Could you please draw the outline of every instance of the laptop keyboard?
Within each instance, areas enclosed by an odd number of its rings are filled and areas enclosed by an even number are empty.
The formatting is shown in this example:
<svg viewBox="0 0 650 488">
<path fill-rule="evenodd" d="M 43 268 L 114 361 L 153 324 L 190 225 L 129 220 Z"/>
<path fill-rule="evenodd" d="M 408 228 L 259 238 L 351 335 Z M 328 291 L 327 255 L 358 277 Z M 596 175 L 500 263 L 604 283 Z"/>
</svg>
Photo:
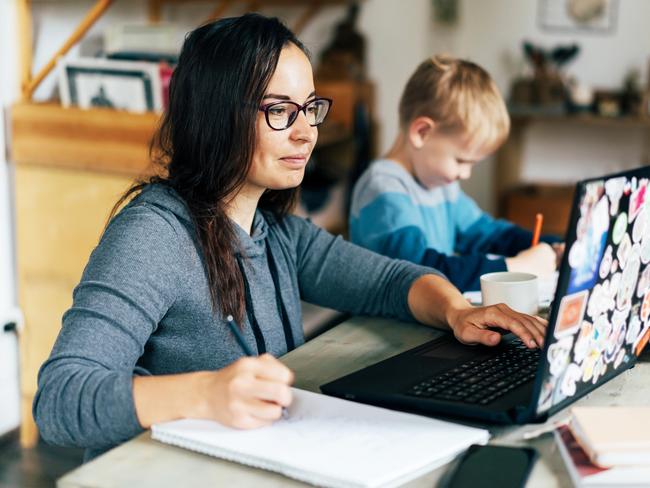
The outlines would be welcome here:
<svg viewBox="0 0 650 488">
<path fill-rule="evenodd" d="M 529 349 L 521 341 L 513 341 L 500 354 L 481 360 L 471 360 L 443 373 L 439 373 L 416 384 L 407 391 L 408 395 L 419 397 L 484 405 L 488 404 L 517 387 L 535 378 L 540 355 L 540 349 Z"/>
</svg>

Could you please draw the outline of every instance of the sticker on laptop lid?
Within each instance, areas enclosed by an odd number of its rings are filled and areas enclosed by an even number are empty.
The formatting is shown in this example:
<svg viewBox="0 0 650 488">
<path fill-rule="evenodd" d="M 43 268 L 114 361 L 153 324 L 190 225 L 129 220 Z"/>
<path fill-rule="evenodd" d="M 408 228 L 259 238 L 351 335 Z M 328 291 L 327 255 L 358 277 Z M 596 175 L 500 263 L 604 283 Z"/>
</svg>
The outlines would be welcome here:
<svg viewBox="0 0 650 488">
<path fill-rule="evenodd" d="M 632 245 L 629 235 L 625 233 L 617 249 L 616 254 L 621 269 L 624 269 L 627 263 L 628 258 L 631 251 Z"/>
<path fill-rule="evenodd" d="M 596 384 L 600 377 L 606 373 L 607 365 L 604 363 L 602 355 L 597 359 L 593 368 L 593 372 L 591 380 L 592 384 Z"/>
<path fill-rule="evenodd" d="M 632 314 L 629 325 L 628 330 L 626 334 L 626 344 L 633 344 L 638 338 L 641 331 L 642 322 L 639 316 L 633 311 Z"/>
<path fill-rule="evenodd" d="M 565 337 L 550 345 L 547 354 L 547 359 L 550 366 L 549 370 L 551 375 L 557 377 L 561 375 L 570 362 L 569 359 L 573 342 L 573 338 L 569 336 L 570 337 Z"/>
<path fill-rule="evenodd" d="M 564 296 L 561 300 L 554 332 L 555 337 L 559 337 L 576 332 L 582 321 L 586 307 L 589 293 L 587 289 L 573 294 Z"/>
<path fill-rule="evenodd" d="M 650 230 L 643 238 L 641 244 L 640 254 L 641 260 L 644 264 L 648 264 L 650 261 Z M 647 226 L 649 230 L 650 228 L 650 222 Z M 645 214 L 650 215 L 650 210 Z"/>
<path fill-rule="evenodd" d="M 618 369 L 622 363 L 626 355 L 626 353 L 625 349 L 620 349 L 614 361 L 614 369 Z"/>
<path fill-rule="evenodd" d="M 582 374 L 580 367 L 576 364 L 572 363 L 567 368 L 562 377 L 560 381 L 560 389 L 562 394 L 567 397 L 573 396 L 576 392 L 576 384 L 580 378 Z"/>
<path fill-rule="evenodd" d="M 634 345 L 634 354 L 638 357 L 641 353 L 647 344 L 650 339 L 650 323 L 646 323 L 646 325 Z"/>
<path fill-rule="evenodd" d="M 644 296 L 646 292 L 650 290 L 650 266 L 646 266 L 644 270 L 642 271 L 638 282 L 636 294 L 637 297 L 640 298 Z"/>
<path fill-rule="evenodd" d="M 577 337 L 573 352 L 574 356 L 574 360 L 577 364 L 581 364 L 586 357 L 594 337 L 594 327 L 592 323 L 586 320 L 582 322 L 580 330 Z"/>
<path fill-rule="evenodd" d="M 601 279 L 605 279 L 610 273 L 612 268 L 613 254 L 611 245 L 608 245 L 604 253 L 599 269 L 599 275 Z"/>
<path fill-rule="evenodd" d="M 610 200 L 610 215 L 613 216 L 617 214 L 619 209 L 619 203 L 621 198 L 623 194 L 626 181 L 626 177 L 619 177 L 610 179 L 605 182 L 605 187 L 606 193 Z"/>
<path fill-rule="evenodd" d="M 647 205 L 642 208 L 638 217 L 635 221 L 633 226 L 632 235 L 632 239 L 634 243 L 640 243 L 643 237 L 647 231 L 650 231 L 647 226 L 648 219 L 646 215 L 648 211 Z"/>
<path fill-rule="evenodd" d="M 600 266 L 606 243 L 609 226 L 608 201 L 606 196 L 602 196 L 596 203 L 592 203 L 602 188 L 602 183 L 587 186 L 592 189 L 589 198 L 585 197 L 585 203 L 581 207 L 581 215 L 577 231 L 576 240 L 569 249 L 568 261 L 572 269 L 569 280 L 568 293 L 592 288 L 598 279 Z"/>
<path fill-rule="evenodd" d="M 621 280 L 621 284 L 618 290 L 616 301 L 616 305 L 619 310 L 622 310 L 630 307 L 633 296 L 635 294 L 637 282 L 639 278 L 640 264 L 640 259 L 637 251 L 633 250 L 629 258 L 627 265 L 623 271 Z"/>
<path fill-rule="evenodd" d="M 648 291 L 645 295 L 642 302 L 641 301 L 640 316 L 640 317 L 643 323 L 648 322 L 648 319 L 650 315 L 650 291 Z"/>
<path fill-rule="evenodd" d="M 627 218 L 627 214 L 623 212 L 623 213 L 619 214 L 615 221 L 612 234 L 612 241 L 616 246 L 620 243 L 623 237 L 626 233 L 628 221 Z"/>
<path fill-rule="evenodd" d="M 646 194 L 646 190 L 647 186 L 645 185 L 641 185 L 633 191 L 630 198 L 629 207 L 629 220 L 630 222 L 634 221 L 636 217 L 640 212 L 645 202 Z"/>
</svg>

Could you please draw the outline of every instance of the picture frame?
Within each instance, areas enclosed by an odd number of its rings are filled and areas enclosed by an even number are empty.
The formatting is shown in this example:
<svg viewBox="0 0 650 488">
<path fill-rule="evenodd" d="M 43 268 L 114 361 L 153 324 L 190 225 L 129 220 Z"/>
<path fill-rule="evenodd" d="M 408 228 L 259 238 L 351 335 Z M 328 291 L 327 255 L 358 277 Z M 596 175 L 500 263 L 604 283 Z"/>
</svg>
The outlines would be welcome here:
<svg viewBox="0 0 650 488">
<path fill-rule="evenodd" d="M 109 108 L 137 113 L 142 113 L 152 111 L 161 111 L 163 106 L 159 63 L 132 61 L 119 61 L 101 58 L 81 58 L 72 60 L 63 60 L 58 63 L 59 93 L 63 107 L 77 106 L 84 109 L 99 108 Z"/>
<path fill-rule="evenodd" d="M 563 33 L 586 33 L 608 35 L 615 34 L 618 17 L 618 7 L 619 0 L 538 0 L 538 25 L 542 30 Z"/>
</svg>

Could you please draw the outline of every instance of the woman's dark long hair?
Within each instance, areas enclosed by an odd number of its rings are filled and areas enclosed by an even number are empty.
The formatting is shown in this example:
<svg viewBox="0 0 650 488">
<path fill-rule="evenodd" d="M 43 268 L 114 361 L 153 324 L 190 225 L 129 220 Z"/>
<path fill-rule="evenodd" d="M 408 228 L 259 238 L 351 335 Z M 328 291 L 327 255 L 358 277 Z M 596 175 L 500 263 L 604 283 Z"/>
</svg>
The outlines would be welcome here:
<svg viewBox="0 0 650 488">
<path fill-rule="evenodd" d="M 150 183 L 163 183 L 173 188 L 186 202 L 195 225 L 203 257 L 214 310 L 226 315 L 232 314 L 241 324 L 245 313 L 245 302 L 243 278 L 236 262 L 237 240 L 234 224 L 226 215 L 227 198 L 235 194 L 244 184 L 252 162 L 256 139 L 256 117 L 264 95 L 277 64 L 282 49 L 292 42 L 307 54 L 306 50 L 291 31 L 277 19 L 254 14 L 247 14 L 241 17 L 222 19 L 202 26 L 189 33 L 185 40 L 178 63 L 171 78 L 169 106 L 151 143 L 151 155 L 166 171 L 166 175 L 153 177 L 130 188 L 114 207 L 111 217 L 123 203 Z M 297 201 L 298 189 L 268 190 L 260 201 L 259 206 L 281 217 L 289 212 Z"/>
</svg>

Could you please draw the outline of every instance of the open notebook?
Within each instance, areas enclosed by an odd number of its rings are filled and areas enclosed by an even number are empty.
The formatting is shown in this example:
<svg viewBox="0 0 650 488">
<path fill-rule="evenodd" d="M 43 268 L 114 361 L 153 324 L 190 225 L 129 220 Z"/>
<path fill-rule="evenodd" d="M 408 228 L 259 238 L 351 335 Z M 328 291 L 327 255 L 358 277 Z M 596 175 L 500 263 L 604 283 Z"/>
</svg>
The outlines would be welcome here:
<svg viewBox="0 0 650 488">
<path fill-rule="evenodd" d="M 488 431 L 429 418 L 356 403 L 294 388 L 294 400 L 289 410 L 289 419 L 276 421 L 272 426 L 253 430 L 238 430 L 225 427 L 213 421 L 185 419 L 154 425 L 152 429 L 153 439 L 217 457 L 277 472 L 316 485 L 331 487 L 365 487 L 394 486 L 419 476 L 449 461 L 473 443 L 485 444 L 489 437 Z"/>
</svg>

